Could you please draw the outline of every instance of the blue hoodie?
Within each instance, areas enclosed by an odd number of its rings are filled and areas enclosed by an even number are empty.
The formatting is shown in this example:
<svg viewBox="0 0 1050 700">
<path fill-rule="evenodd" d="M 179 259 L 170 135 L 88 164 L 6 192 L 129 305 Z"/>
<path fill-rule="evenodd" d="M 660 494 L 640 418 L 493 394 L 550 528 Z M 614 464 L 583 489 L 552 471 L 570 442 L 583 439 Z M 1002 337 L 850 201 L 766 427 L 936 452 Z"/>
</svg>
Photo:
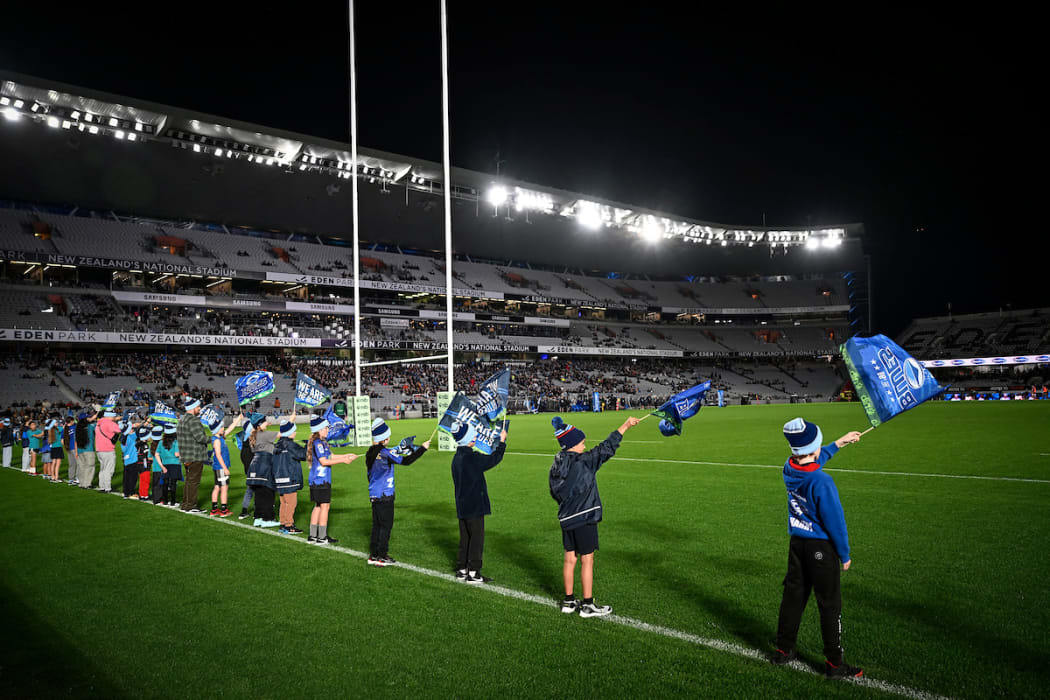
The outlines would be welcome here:
<svg viewBox="0 0 1050 700">
<path fill-rule="evenodd" d="M 793 458 L 787 460 L 783 470 L 783 478 L 787 491 L 789 515 L 789 531 L 792 536 L 815 539 L 826 539 L 832 542 L 842 562 L 850 561 L 849 543 L 844 514 L 833 479 L 821 469 L 839 449 L 836 444 L 832 443 L 823 447 L 814 462 L 798 465 Z"/>
</svg>

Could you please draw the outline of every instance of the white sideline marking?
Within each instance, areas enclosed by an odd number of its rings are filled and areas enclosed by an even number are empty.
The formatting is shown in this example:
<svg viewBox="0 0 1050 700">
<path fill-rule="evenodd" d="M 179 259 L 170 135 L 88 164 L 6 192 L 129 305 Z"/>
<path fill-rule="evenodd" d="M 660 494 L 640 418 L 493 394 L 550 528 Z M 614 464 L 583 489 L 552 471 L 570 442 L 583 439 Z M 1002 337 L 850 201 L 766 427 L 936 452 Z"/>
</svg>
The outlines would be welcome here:
<svg viewBox="0 0 1050 700">
<path fill-rule="evenodd" d="M 691 633 L 652 624 L 632 618 L 618 615 L 610 615 L 598 619 L 603 621 L 713 649 L 761 662 L 767 662 L 768 656 L 761 651 L 723 640 L 702 637 Z M 506 597 L 556 609 L 561 604 L 549 598 L 496 585 L 468 586 L 458 581 L 454 575 L 398 561 L 394 566 L 422 575 L 471 588 L 477 588 Z M 207 513 L 191 513 L 176 510 L 181 514 L 202 518 L 210 522 L 246 529 L 261 534 L 319 549 L 334 551 L 360 559 L 367 559 L 369 554 L 337 545 L 312 545 L 303 538 L 291 535 L 282 535 L 274 529 L 259 528 L 231 519 L 211 516 Z M 946 697 L 918 689 L 864 677 L 859 679 L 846 679 L 848 682 L 916 700 L 948 700 Z M 813 675 L 821 675 L 816 671 L 800 661 L 794 661 L 787 665 L 791 669 Z M 158 510 L 169 511 L 174 509 L 155 506 Z M 20 471 L 14 467 L 9 468 Z"/>
<path fill-rule="evenodd" d="M 854 469 L 836 468 L 827 468 L 823 471 L 833 472 L 933 478 L 980 480 L 1050 484 L 1050 480 L 1013 477 L 1000 477 L 973 475 L 959 475 L 928 473 L 918 473 Z M 772 469 L 783 470 L 783 465 L 773 465 L 742 463 L 726 463 L 722 462 L 623 457 L 615 456 L 612 460 L 702 465 Z M 553 455 L 546 453 L 530 453 L 506 452 L 506 455 L 547 457 L 551 459 Z"/>
</svg>

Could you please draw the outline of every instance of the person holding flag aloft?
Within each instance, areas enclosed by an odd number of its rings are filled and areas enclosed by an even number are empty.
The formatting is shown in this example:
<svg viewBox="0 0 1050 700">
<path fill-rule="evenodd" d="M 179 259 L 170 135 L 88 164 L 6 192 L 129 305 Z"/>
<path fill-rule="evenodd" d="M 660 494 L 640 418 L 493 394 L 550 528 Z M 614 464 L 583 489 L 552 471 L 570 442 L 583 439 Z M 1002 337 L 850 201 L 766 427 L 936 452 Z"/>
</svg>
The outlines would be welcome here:
<svg viewBox="0 0 1050 700">
<path fill-rule="evenodd" d="M 484 520 L 491 510 L 484 473 L 500 463 L 505 452 L 507 433 L 505 428 L 501 430 L 499 443 L 495 450 L 489 455 L 474 450 L 477 429 L 466 421 L 455 426 L 451 435 L 458 447 L 452 460 L 451 467 L 457 516 L 459 523 L 460 538 L 456 579 L 472 584 L 480 584 L 491 580 L 481 575 L 484 543 Z"/>
<path fill-rule="evenodd" d="M 581 617 L 605 616 L 611 613 L 611 606 L 598 606 L 593 599 L 593 575 L 594 553 L 598 548 L 598 534 L 597 525 L 602 519 L 602 506 L 596 482 L 596 473 L 603 464 L 613 457 L 625 433 L 640 422 L 638 418 L 630 417 L 601 443 L 591 450 L 586 452 L 585 433 L 555 416 L 552 422 L 561 451 L 556 456 L 549 473 L 549 487 L 552 498 L 558 503 L 558 518 L 562 529 L 564 550 L 563 575 L 565 594 L 561 607 L 563 613 L 570 614 L 578 611 Z M 576 562 L 581 561 L 581 580 L 584 598 L 581 602 L 573 597 Z"/>
<path fill-rule="evenodd" d="M 395 475 L 394 469 L 395 465 L 407 466 L 413 463 L 426 452 L 430 444 L 429 439 L 420 446 L 406 446 L 408 453 L 403 454 L 387 448 L 392 431 L 382 418 L 376 418 L 371 425 L 373 444 L 366 453 L 366 462 L 370 501 L 372 506 L 373 524 L 370 541 L 370 556 L 366 563 L 383 568 L 396 562 L 389 556 L 388 550 L 394 515 Z"/>
<path fill-rule="evenodd" d="M 861 433 L 852 431 L 823 447 L 820 427 L 797 417 L 784 425 L 783 431 L 793 453 L 783 467 L 783 478 L 787 491 L 790 539 L 788 565 L 779 615 L 776 648 L 771 661 L 780 666 L 796 658 L 796 642 L 801 618 L 811 591 L 815 593 L 820 616 L 825 658 L 825 673 L 830 678 L 861 677 L 863 670 L 844 663 L 841 645 L 841 588 L 839 562 L 845 571 L 851 567 L 850 547 L 844 514 L 834 481 L 822 468 L 843 446 L 860 441 Z"/>
</svg>

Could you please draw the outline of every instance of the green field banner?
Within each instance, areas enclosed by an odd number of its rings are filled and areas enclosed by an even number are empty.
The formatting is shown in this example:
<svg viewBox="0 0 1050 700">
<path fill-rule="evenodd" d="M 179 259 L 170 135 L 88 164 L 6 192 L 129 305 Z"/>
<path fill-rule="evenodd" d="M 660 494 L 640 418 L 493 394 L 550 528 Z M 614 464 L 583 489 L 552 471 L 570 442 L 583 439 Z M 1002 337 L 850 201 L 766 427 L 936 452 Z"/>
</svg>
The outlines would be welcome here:
<svg viewBox="0 0 1050 700">
<path fill-rule="evenodd" d="M 437 392 L 437 415 L 436 417 L 439 421 L 449 406 L 456 392 L 445 392 Z M 455 452 L 456 446 L 450 434 L 442 430 L 437 431 L 438 441 L 438 450 L 441 452 Z"/>
<path fill-rule="evenodd" d="M 358 395 L 353 397 L 351 406 L 352 420 L 354 426 L 354 443 L 356 447 L 369 447 L 372 445 L 371 432 L 371 422 L 370 397 L 366 395 Z"/>
</svg>

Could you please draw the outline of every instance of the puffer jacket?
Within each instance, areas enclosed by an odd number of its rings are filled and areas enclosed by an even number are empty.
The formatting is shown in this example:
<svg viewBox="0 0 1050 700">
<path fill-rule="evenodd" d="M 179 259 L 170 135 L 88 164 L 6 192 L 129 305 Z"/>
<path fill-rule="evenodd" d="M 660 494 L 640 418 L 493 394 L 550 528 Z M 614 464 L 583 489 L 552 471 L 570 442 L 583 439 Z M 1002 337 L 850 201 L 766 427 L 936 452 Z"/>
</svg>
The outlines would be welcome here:
<svg viewBox="0 0 1050 700">
<path fill-rule="evenodd" d="M 260 486 L 275 490 L 276 485 L 274 475 L 274 462 L 275 442 L 278 435 L 273 431 L 260 431 L 257 435 L 252 458 L 246 477 L 246 485 L 250 487 Z"/>
<path fill-rule="evenodd" d="M 602 505 L 596 481 L 596 473 L 603 463 L 613 457 L 623 437 L 618 431 L 613 431 L 606 440 L 590 450 L 580 454 L 564 451 L 557 454 L 549 474 L 549 485 L 551 496 L 559 504 L 558 515 L 559 521 L 563 530 L 572 530 L 586 524 L 600 522 L 602 518 Z"/>
<path fill-rule="evenodd" d="M 298 444 L 291 438 L 282 437 L 276 442 L 273 460 L 273 474 L 277 492 L 281 494 L 291 493 L 302 489 L 304 481 L 302 463 L 307 457 L 305 446 Z"/>
</svg>

